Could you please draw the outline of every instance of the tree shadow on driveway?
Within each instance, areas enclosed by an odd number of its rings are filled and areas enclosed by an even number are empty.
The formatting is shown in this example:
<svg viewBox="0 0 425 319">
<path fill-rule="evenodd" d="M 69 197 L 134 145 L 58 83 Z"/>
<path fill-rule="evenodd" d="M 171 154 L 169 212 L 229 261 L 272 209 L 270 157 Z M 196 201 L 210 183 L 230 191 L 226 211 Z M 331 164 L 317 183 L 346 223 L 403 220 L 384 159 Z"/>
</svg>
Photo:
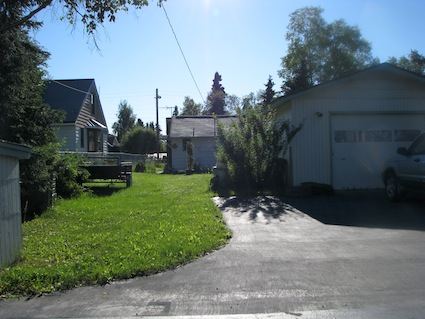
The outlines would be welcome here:
<svg viewBox="0 0 425 319">
<path fill-rule="evenodd" d="M 418 197 L 411 197 L 397 203 L 389 202 L 381 191 L 350 191 L 337 193 L 333 195 L 324 195 L 293 197 L 283 197 L 279 198 L 273 196 L 239 197 L 221 198 L 217 204 L 223 211 L 230 207 L 236 216 L 247 216 L 250 221 L 255 222 L 264 217 L 268 223 L 277 220 L 283 221 L 289 215 L 301 218 L 307 215 L 323 224 L 347 226 L 392 229 L 425 230 L 425 199 Z"/>
<path fill-rule="evenodd" d="M 292 206 L 313 218 L 325 224 L 377 228 L 420 230 L 425 230 L 425 202 L 423 198 L 417 197 L 410 197 L 400 202 L 394 203 L 387 200 L 382 191 L 352 191 L 350 192 L 344 192 L 326 196 L 313 196 L 293 198 L 281 198 L 282 201 Z"/>
<path fill-rule="evenodd" d="M 231 208 L 237 216 L 248 215 L 248 219 L 254 222 L 260 218 L 260 215 L 265 218 L 267 222 L 271 222 L 273 220 L 282 220 L 287 215 L 297 215 L 302 218 L 304 215 L 289 204 L 286 203 L 277 197 L 271 196 L 257 196 L 255 197 L 237 197 L 221 198 L 221 201 L 217 203 L 220 209 L 224 210 Z"/>
</svg>

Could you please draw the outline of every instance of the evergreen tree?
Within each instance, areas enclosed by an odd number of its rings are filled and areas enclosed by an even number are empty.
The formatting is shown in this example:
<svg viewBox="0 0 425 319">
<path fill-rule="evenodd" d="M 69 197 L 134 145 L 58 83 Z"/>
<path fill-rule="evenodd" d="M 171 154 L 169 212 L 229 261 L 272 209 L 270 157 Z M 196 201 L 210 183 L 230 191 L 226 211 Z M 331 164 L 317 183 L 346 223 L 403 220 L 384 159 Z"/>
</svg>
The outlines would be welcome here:
<svg viewBox="0 0 425 319">
<path fill-rule="evenodd" d="M 260 96 L 262 105 L 265 106 L 270 105 L 276 93 L 273 88 L 274 84 L 275 84 L 273 81 L 271 76 L 269 74 L 269 77 L 267 83 L 265 84 L 265 88 L 266 87 L 264 91 Z"/>
<path fill-rule="evenodd" d="M 222 78 L 221 76 L 217 71 L 214 76 L 213 83 L 211 91 L 208 96 L 207 101 L 207 109 L 206 114 L 210 114 L 223 115 L 225 114 L 225 101 L 226 95 L 224 87 L 221 84 Z"/>
<path fill-rule="evenodd" d="M 173 116 L 174 117 L 175 117 L 179 115 L 179 111 L 177 105 L 174 107 Z"/>
</svg>

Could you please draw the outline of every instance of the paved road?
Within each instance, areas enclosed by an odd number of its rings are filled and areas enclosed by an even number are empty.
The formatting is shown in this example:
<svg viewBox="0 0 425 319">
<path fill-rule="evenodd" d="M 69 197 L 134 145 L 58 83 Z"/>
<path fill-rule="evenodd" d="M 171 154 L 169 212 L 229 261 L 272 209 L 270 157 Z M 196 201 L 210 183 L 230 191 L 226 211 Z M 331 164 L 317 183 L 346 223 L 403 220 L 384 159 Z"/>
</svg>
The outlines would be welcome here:
<svg viewBox="0 0 425 319">
<path fill-rule="evenodd" d="M 415 201 L 392 205 L 377 196 L 361 197 L 340 195 L 332 197 L 316 197 L 286 200 L 287 205 L 274 198 L 259 198 L 243 201 L 232 199 L 220 202 L 226 221 L 233 232 L 233 238 L 226 247 L 183 267 L 157 275 L 118 282 L 102 287 L 86 287 L 29 300 L 0 302 L 0 318 L 33 317 L 114 317 L 200 315 L 235 315 L 231 318 L 384 318 L 422 318 L 425 307 L 425 204 Z M 267 316 L 248 315 L 268 312 Z M 204 318 L 225 318 L 222 316 L 209 316 Z"/>
</svg>

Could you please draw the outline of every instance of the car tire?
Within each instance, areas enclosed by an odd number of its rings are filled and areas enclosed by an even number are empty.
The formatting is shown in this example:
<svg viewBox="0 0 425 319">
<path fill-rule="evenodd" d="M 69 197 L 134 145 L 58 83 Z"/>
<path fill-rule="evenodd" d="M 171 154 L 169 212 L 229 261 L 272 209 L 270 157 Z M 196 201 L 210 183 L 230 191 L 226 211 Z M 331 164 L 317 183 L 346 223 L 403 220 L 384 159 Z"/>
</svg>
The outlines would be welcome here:
<svg viewBox="0 0 425 319">
<path fill-rule="evenodd" d="M 398 178 L 393 172 L 389 172 L 391 173 L 388 173 L 385 179 L 385 191 L 387 198 L 391 201 L 395 202 L 399 201 L 402 197 L 402 193 L 400 183 Z"/>
</svg>

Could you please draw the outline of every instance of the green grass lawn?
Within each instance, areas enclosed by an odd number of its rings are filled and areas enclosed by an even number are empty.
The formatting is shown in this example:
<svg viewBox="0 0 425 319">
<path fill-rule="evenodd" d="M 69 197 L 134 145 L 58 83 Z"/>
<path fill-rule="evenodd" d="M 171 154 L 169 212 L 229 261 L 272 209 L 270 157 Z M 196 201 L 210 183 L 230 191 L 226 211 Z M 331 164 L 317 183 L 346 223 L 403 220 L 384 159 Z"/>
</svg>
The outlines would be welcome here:
<svg viewBox="0 0 425 319">
<path fill-rule="evenodd" d="M 133 187 L 120 190 L 108 196 L 85 195 L 79 198 L 58 201 L 55 207 L 41 216 L 23 225 L 24 237 L 24 245 L 21 261 L 13 266 L 0 271 L 0 296 L 5 297 L 45 293 L 88 284 L 103 284 L 113 279 L 120 279 L 149 274 L 168 269 L 189 261 L 221 246 L 226 243 L 230 235 L 222 220 L 222 215 L 210 199 L 213 195 L 208 189 L 211 175 L 166 175 L 133 173 Z"/>
</svg>

